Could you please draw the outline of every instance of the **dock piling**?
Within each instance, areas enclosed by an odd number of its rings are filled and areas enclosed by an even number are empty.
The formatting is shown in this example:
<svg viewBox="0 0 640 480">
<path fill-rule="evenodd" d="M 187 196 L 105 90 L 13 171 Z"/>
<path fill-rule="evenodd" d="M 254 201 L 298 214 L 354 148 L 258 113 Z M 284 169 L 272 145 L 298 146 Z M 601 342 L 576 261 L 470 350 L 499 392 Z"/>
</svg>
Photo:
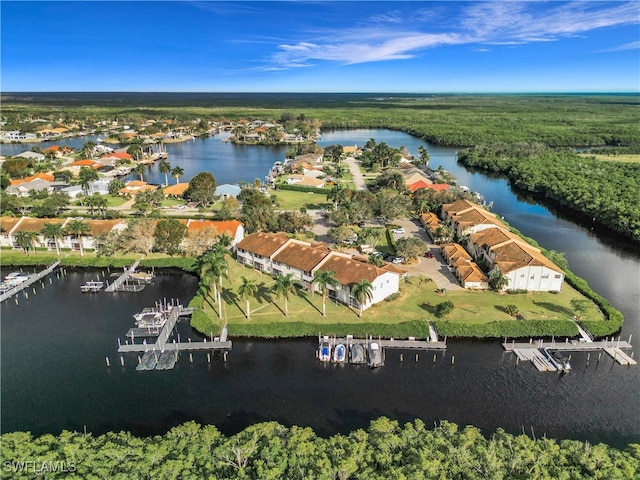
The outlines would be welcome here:
<svg viewBox="0 0 640 480">
<path fill-rule="evenodd" d="M 451 365 L 454 365 L 455 363 L 455 356 L 452 356 L 451 361 Z"/>
<path fill-rule="evenodd" d="M 211 363 L 211 354 L 209 353 L 207 353 L 207 363 Z"/>
<path fill-rule="evenodd" d="M 120 363 L 123 368 L 125 365 L 123 356 L 121 354 L 120 359 Z"/>
<path fill-rule="evenodd" d="M 433 356 L 433 363 L 437 362 L 436 361 L 437 356 L 435 353 Z"/>
<path fill-rule="evenodd" d="M 110 363 L 109 358 L 107 355 L 105 358 L 106 362 L 106 366 L 109 367 L 110 367 Z"/>
<path fill-rule="evenodd" d="M 193 357 L 191 353 L 189 355 L 189 359 L 190 363 L 193 363 Z"/>
<path fill-rule="evenodd" d="M 403 362 L 403 354 L 400 354 L 400 362 Z"/>
<path fill-rule="evenodd" d="M 415 358 L 416 364 L 419 360 L 419 354 L 417 354 L 416 353 Z"/>
</svg>

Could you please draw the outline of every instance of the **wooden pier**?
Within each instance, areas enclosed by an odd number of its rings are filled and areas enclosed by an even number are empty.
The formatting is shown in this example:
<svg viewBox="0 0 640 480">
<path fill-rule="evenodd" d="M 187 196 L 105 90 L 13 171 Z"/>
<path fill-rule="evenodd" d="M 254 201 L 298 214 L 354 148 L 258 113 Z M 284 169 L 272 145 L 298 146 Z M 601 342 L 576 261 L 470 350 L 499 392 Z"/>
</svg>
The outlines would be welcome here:
<svg viewBox="0 0 640 480">
<path fill-rule="evenodd" d="M 0 295 L 0 303 L 4 301 L 28 287 L 34 283 L 40 280 L 54 271 L 59 265 L 60 261 L 58 260 L 43 270 L 37 273 L 31 274 L 27 280 L 17 285 L 9 290 L 5 292 Z"/>
<path fill-rule="evenodd" d="M 505 351 L 514 353 L 520 361 L 531 361 L 536 368 L 540 371 L 554 371 L 558 370 L 545 354 L 545 349 L 566 352 L 604 352 L 614 359 L 614 361 L 621 365 L 635 365 L 638 363 L 633 358 L 623 351 L 633 348 L 630 341 L 624 341 L 612 339 L 608 339 L 596 341 L 590 340 L 586 331 L 579 342 L 575 340 L 562 342 L 548 341 L 539 340 L 535 341 L 531 340 L 529 343 L 515 342 L 504 342 L 502 345 Z"/>
<path fill-rule="evenodd" d="M 105 292 L 130 291 L 140 291 L 143 287 L 138 289 L 129 289 L 129 286 L 122 285 L 129 279 L 131 273 L 135 272 L 140 263 L 141 259 L 138 259 L 129 269 L 125 268 L 123 274 L 120 275 L 113 283 L 109 284 L 105 290 Z M 136 288 L 139 286 L 136 284 Z"/>
<path fill-rule="evenodd" d="M 144 353 L 138 362 L 137 370 L 164 370 L 174 368 L 180 351 L 214 351 L 218 350 L 227 351 L 232 348 L 232 342 L 227 339 L 227 325 L 223 327 L 220 338 L 195 342 L 178 342 L 174 339 L 170 341 L 176 324 L 181 316 L 193 314 L 193 308 L 184 308 L 180 305 L 170 307 L 167 320 L 161 330 L 150 328 L 133 328 L 128 331 L 127 335 L 132 341 L 119 346 L 118 353 L 129 353 L 133 352 Z M 150 344 L 145 340 L 150 337 L 156 337 L 156 341 Z M 146 337 L 142 343 L 134 343 L 135 338 L 142 338 Z"/>
</svg>

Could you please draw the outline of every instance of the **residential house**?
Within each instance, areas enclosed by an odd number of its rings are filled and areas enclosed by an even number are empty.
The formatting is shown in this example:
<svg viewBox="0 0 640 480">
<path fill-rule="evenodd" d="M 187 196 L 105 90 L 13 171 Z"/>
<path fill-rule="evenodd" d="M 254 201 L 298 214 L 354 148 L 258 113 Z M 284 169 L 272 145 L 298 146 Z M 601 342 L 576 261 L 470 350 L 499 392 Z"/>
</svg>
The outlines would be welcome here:
<svg viewBox="0 0 640 480">
<path fill-rule="evenodd" d="M 450 204 L 444 204 L 442 207 L 442 216 L 444 220 L 452 226 L 458 237 L 463 237 L 479 231 L 497 226 L 505 226 L 497 217 L 480 206 L 467 200 L 458 200 Z"/>
<path fill-rule="evenodd" d="M 373 287 L 371 301 L 367 301 L 363 308 L 367 308 L 398 292 L 400 275 L 396 268 L 390 267 L 381 268 L 355 259 L 346 254 L 333 251 L 323 244 L 290 239 L 284 234 L 273 234 L 260 232 L 249 235 L 238 244 L 237 257 L 238 262 L 271 274 L 291 274 L 302 286 L 314 290 L 318 288 L 312 282 L 316 271 L 321 270 L 333 271 L 338 285 L 329 287 L 329 297 L 352 306 L 358 306 L 350 292 L 353 285 L 364 279 L 369 281 Z"/>
<path fill-rule="evenodd" d="M 162 190 L 165 197 L 171 196 L 176 197 L 182 197 L 189 187 L 189 183 L 179 183 L 166 187 Z"/>
<path fill-rule="evenodd" d="M 431 212 L 428 212 L 421 214 L 420 219 L 423 226 L 432 238 L 434 238 L 436 229 L 440 226 L 441 222 L 438 216 Z"/>
<path fill-rule="evenodd" d="M 30 151 L 26 151 L 14 156 L 16 157 L 29 159 L 38 162 L 42 161 L 46 159 L 46 157 L 44 154 Z"/>
<path fill-rule="evenodd" d="M 311 176 L 292 174 L 287 179 L 287 183 L 293 185 L 306 186 L 318 188 L 324 188 L 325 183 L 323 179 L 314 178 Z"/>
<path fill-rule="evenodd" d="M 154 191 L 158 189 L 158 187 L 154 185 L 151 185 L 146 182 L 138 180 L 134 180 L 126 183 L 122 189 L 118 190 L 118 194 L 123 195 L 136 195 L 145 192 Z"/>
<path fill-rule="evenodd" d="M 217 186 L 215 191 L 215 195 L 221 197 L 222 199 L 235 198 L 240 194 L 241 190 L 240 186 L 229 184 L 222 184 Z"/>
<path fill-rule="evenodd" d="M 464 289 L 484 290 L 489 289 L 488 278 L 475 262 L 465 262 L 455 266 L 455 273 Z"/>
<path fill-rule="evenodd" d="M 210 229 L 211 232 L 215 232 L 214 236 L 226 235 L 231 238 L 231 246 L 234 250 L 238 243 L 244 239 L 244 224 L 238 220 L 216 221 L 201 219 L 182 219 L 181 222 L 187 226 L 187 235 L 196 233 L 205 229 Z"/>
<path fill-rule="evenodd" d="M 37 135 L 34 133 L 23 133 L 17 129 L 16 131 L 6 131 L 0 132 L 0 140 L 9 141 L 37 140 Z"/>
</svg>

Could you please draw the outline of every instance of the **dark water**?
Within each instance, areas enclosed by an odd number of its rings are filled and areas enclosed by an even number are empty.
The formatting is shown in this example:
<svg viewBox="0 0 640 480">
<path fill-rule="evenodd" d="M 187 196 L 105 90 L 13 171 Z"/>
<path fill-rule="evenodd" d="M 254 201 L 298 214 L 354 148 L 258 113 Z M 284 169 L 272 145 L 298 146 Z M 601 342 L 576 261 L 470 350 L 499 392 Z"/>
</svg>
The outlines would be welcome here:
<svg viewBox="0 0 640 480">
<path fill-rule="evenodd" d="M 233 433 L 257 421 L 270 420 L 310 426 L 323 435 L 366 426 L 371 418 L 384 415 L 404 421 L 419 417 L 429 423 L 441 419 L 479 426 L 488 434 L 500 426 L 513 433 L 524 431 L 557 438 L 578 438 L 620 446 L 640 441 L 640 368 L 618 366 L 606 355 L 598 365 L 593 354 L 587 367 L 585 354 L 574 354 L 570 374 L 540 373 L 526 362 L 516 368 L 514 356 L 503 353 L 498 341 L 450 341 L 446 354 L 439 353 L 434 364 L 432 354 L 421 354 L 417 363 L 412 352 L 405 352 L 402 364 L 397 351 L 388 352 L 386 365 L 380 369 L 322 366 L 314 361 L 315 341 L 236 341 L 226 364 L 217 356 L 209 366 L 204 353 L 194 354 L 193 364 L 183 355 L 172 372 L 135 372 L 135 355 L 125 356 L 125 367 L 121 369 L 116 355 L 117 341 L 133 323 L 131 315 L 162 297 L 191 298 L 197 281 L 188 275 L 164 276 L 140 294 L 113 294 L 80 295 L 79 286 L 97 274 L 75 272 L 49 286 L 18 306 L 11 301 L 2 304 L 2 432 L 27 429 L 37 433 L 86 428 L 95 433 L 125 429 L 138 434 L 156 434 L 189 419 L 215 424 L 225 432 Z M 495 203 L 493 210 L 544 247 L 566 252 L 571 268 L 626 315 L 623 338 L 633 334 L 634 345 L 640 338 L 640 254 L 637 247 L 573 222 L 568 212 L 555 212 L 514 194 L 504 180 L 471 173 L 456 165 L 454 150 L 434 147 L 402 133 L 374 130 L 361 132 L 324 132 L 322 143 L 363 144 L 371 137 L 397 147 L 404 145 L 414 154 L 421 143 L 429 148 L 433 166 L 443 165 L 463 183 Z M 187 324 L 179 326 L 183 338 L 191 333 Z M 251 172 L 251 177 L 264 176 L 274 157 L 262 172 Z M 104 356 L 110 356 L 112 367 L 106 368 Z M 200 148 L 195 141 L 181 146 Z"/>
</svg>

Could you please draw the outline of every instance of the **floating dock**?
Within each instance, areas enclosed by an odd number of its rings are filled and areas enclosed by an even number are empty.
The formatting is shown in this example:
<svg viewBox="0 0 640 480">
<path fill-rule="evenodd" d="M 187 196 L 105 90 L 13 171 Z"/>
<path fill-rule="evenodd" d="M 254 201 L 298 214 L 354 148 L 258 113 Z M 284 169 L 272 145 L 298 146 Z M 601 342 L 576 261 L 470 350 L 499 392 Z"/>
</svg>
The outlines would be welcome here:
<svg viewBox="0 0 640 480">
<path fill-rule="evenodd" d="M 630 341 L 625 341 L 610 339 L 595 341 L 591 340 L 585 331 L 585 335 L 581 334 L 581 340 L 576 340 L 561 342 L 537 340 L 537 341 L 530 340 L 530 343 L 514 342 L 504 342 L 502 345 L 505 351 L 514 353 L 520 361 L 531 361 L 536 368 L 540 371 L 558 371 L 557 366 L 545 354 L 545 349 L 554 351 L 571 352 L 605 352 L 616 362 L 621 365 L 635 365 L 638 363 L 633 358 L 624 351 L 632 348 Z"/>
<path fill-rule="evenodd" d="M 109 284 L 105 290 L 105 292 L 116 292 L 121 291 L 136 292 L 140 291 L 144 288 L 144 284 L 139 284 L 135 283 L 130 285 L 127 284 L 131 274 L 135 272 L 140 263 L 141 259 L 138 259 L 131 267 L 123 269 L 124 271 L 113 283 Z"/>
<path fill-rule="evenodd" d="M 120 344 L 117 353 L 125 353 L 136 352 L 143 353 L 135 370 L 166 370 L 174 368 L 180 351 L 214 351 L 218 350 L 227 351 L 232 348 L 232 342 L 227 339 L 227 325 L 223 327 L 220 337 L 214 339 L 195 342 L 178 342 L 174 339 L 170 341 L 176 324 L 181 316 L 193 314 L 194 308 L 184 308 L 180 305 L 170 306 L 167 320 L 161 329 L 153 328 L 131 328 L 127 333 L 127 337 L 131 342 L 127 341 L 124 345 Z M 147 338 L 157 337 L 154 343 L 148 343 Z M 144 338 L 143 343 L 135 343 L 135 338 Z"/>
<path fill-rule="evenodd" d="M 0 296 L 0 303 L 4 301 L 28 287 L 34 283 L 40 280 L 54 271 L 59 265 L 61 261 L 56 261 L 48 267 L 41 271 L 37 273 L 31 274 L 28 279 L 12 288 L 4 292 Z"/>
</svg>

